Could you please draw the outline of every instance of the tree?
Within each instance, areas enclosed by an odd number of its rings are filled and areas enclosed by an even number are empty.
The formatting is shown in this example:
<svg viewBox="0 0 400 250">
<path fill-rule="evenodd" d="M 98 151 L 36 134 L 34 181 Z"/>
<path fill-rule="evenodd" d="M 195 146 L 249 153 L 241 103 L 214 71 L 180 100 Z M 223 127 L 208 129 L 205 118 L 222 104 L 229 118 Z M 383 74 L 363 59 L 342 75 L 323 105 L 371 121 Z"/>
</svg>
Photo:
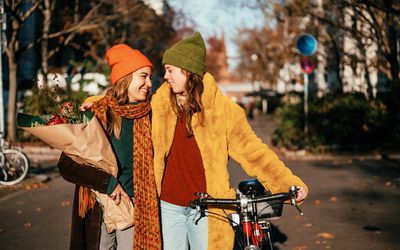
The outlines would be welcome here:
<svg viewBox="0 0 400 250">
<path fill-rule="evenodd" d="M 319 5 L 319 1 L 310 0 L 294 1 L 296 0 L 276 1 L 249 0 L 246 6 L 262 10 L 265 15 L 266 23 L 274 23 L 273 19 L 283 14 L 287 28 L 282 30 L 280 23 L 265 26 L 264 29 L 277 31 L 283 34 L 290 34 L 280 41 L 285 52 L 293 50 L 295 37 L 304 31 L 314 34 L 319 42 L 325 49 L 325 53 L 317 55 L 325 58 L 328 69 L 336 74 L 339 92 L 343 92 L 343 72 L 345 67 L 350 67 L 355 71 L 358 65 L 363 65 L 365 82 L 368 97 L 373 98 L 370 69 L 374 69 L 383 74 L 389 79 L 389 89 L 394 96 L 399 93 L 400 89 L 399 75 L 400 71 L 398 54 L 400 54 L 398 43 L 400 31 L 400 2 L 395 0 L 376 1 L 372 0 L 363 1 L 359 0 L 330 0 L 320 1 L 323 5 Z M 250 63 L 252 54 L 247 51 L 243 51 L 242 56 L 243 60 L 242 64 L 246 64 L 246 60 Z M 258 32 L 260 36 L 270 36 L 269 32 Z M 350 43 L 354 44 L 354 49 L 350 50 L 345 48 Z M 296 54 L 289 54 L 286 61 L 296 57 Z M 278 50 L 275 60 L 280 58 Z M 371 51 L 377 55 L 371 58 Z M 290 36 L 293 31 L 296 36 Z M 249 40 L 245 36 L 244 40 Z"/>
<path fill-rule="evenodd" d="M 38 39 L 41 45 L 41 71 L 44 76 L 48 74 L 48 60 L 55 55 L 61 48 L 69 45 L 77 35 L 85 32 L 89 32 L 96 29 L 99 25 L 110 17 L 99 13 L 99 9 L 106 3 L 103 1 L 95 1 L 91 3 L 90 9 L 82 10 L 81 5 L 85 6 L 85 2 L 78 0 L 72 1 L 73 4 L 55 0 L 43 0 L 39 7 L 42 15 L 42 34 Z M 62 10 L 64 16 L 73 18 L 58 19 L 59 15 L 53 15 Z M 55 41 L 50 48 L 49 42 L 56 40 Z"/>
<path fill-rule="evenodd" d="M 210 72 L 213 75 L 217 82 L 220 82 L 225 80 L 229 80 L 230 74 L 229 76 L 228 67 L 227 54 L 226 50 L 225 39 L 224 33 L 221 38 L 216 37 L 212 36 L 207 39 L 208 46 L 207 53 L 206 71 Z"/>
<path fill-rule="evenodd" d="M 274 27 L 266 26 L 256 29 L 243 29 L 238 32 L 242 35 L 237 38 L 236 42 L 239 48 L 240 56 L 240 61 L 237 71 L 244 77 L 253 81 L 258 81 L 272 84 L 273 86 L 276 83 L 279 76 L 279 72 L 285 64 L 299 61 L 299 56 L 295 49 L 295 39 L 300 32 L 296 24 L 299 22 L 297 17 L 292 17 L 290 13 L 278 12 L 276 9 L 277 13 L 278 21 Z"/>
<path fill-rule="evenodd" d="M 7 118 L 7 131 L 8 141 L 13 142 L 16 138 L 16 131 L 15 122 L 16 106 L 17 84 L 17 63 L 21 54 L 25 48 L 21 48 L 19 40 L 19 36 L 21 28 L 24 23 L 32 14 L 39 7 L 40 1 L 38 0 L 27 1 L 21 0 L 6 0 L 4 5 L 5 11 L 10 17 L 11 29 L 7 46 L 5 50 L 8 59 L 9 75 L 9 88 Z"/>
<path fill-rule="evenodd" d="M 350 54 L 342 48 L 338 48 L 343 58 L 348 58 L 348 61 L 344 60 L 340 63 L 349 64 L 361 63 L 368 67 L 373 67 L 386 75 L 390 83 L 390 91 L 393 93 L 398 93 L 400 89 L 400 81 L 399 77 L 400 69 L 398 56 L 400 52 L 397 45 L 400 32 L 400 2 L 393 0 L 377 1 L 369 0 L 365 1 L 353 0 L 328 0 L 323 2 L 323 6 L 321 6 L 321 11 L 315 11 L 317 6 L 309 3 L 313 1 L 303 1 L 301 5 L 294 1 L 289 1 L 285 8 L 289 10 L 295 15 L 301 17 L 309 16 L 319 22 L 319 25 L 325 28 L 329 27 L 339 34 L 354 42 L 358 51 Z M 377 47 L 377 51 L 375 60 L 366 60 L 368 50 L 374 43 Z M 368 94 L 371 99 L 372 96 L 372 88 L 368 75 L 365 76 L 368 87 Z"/>
<path fill-rule="evenodd" d="M 160 70 L 162 53 L 165 49 L 165 45 L 175 34 L 172 25 L 173 15 L 170 15 L 171 11 L 167 4 L 164 15 L 157 15 L 154 10 L 139 0 L 121 0 L 117 1 L 109 0 L 103 0 L 83 1 L 79 0 L 69 1 L 45 0 L 10 0 L 5 2 L 5 12 L 10 16 L 12 27 L 9 36 L 9 42 L 5 51 L 8 57 L 10 82 L 7 122 L 7 138 L 11 143 L 16 139 L 15 116 L 16 111 L 17 79 L 17 64 L 23 51 L 31 48 L 40 43 L 41 65 L 40 69 L 45 79 L 49 70 L 49 61 L 53 58 L 68 53 L 78 55 L 78 60 L 87 60 L 96 62 L 99 66 L 106 65 L 105 52 L 108 48 L 117 43 L 127 43 L 143 52 L 155 62 L 156 69 Z M 35 12 L 41 14 L 41 26 L 35 40 L 24 47 L 20 47 L 20 30 L 24 22 Z M 65 52 L 67 47 L 70 52 Z"/>
</svg>

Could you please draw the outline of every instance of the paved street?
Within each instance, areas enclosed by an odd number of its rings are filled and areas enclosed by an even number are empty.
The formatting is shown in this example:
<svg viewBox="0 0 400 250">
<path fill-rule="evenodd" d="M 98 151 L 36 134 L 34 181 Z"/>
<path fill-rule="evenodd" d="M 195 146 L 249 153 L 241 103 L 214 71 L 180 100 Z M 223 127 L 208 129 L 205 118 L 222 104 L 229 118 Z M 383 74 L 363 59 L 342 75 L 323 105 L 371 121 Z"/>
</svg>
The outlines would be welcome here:
<svg viewBox="0 0 400 250">
<path fill-rule="evenodd" d="M 382 249 L 399 249 L 400 243 L 398 226 L 400 222 L 400 165 L 398 159 L 382 159 L 378 156 L 372 155 L 363 156 L 315 157 L 288 157 L 282 158 L 289 167 L 309 185 L 310 191 L 309 199 L 302 205 L 304 216 L 300 217 L 295 209 L 289 206 L 285 206 L 282 218 L 274 222 L 275 228 L 275 245 L 277 249 L 307 250 L 312 249 L 350 249 L 355 250 Z M 0 198 L 0 249 L 68 249 L 73 186 L 60 178 L 57 172 L 50 164 L 46 173 L 51 177 L 51 181 L 41 184 L 28 185 L 28 189 L 23 189 Z M 268 136 L 273 127 L 269 119 L 261 118 L 252 122 L 253 127 L 264 141 L 268 141 Z M 230 168 L 232 186 L 236 186 L 239 181 L 247 178 L 243 172 L 235 163 L 231 163 Z"/>
</svg>

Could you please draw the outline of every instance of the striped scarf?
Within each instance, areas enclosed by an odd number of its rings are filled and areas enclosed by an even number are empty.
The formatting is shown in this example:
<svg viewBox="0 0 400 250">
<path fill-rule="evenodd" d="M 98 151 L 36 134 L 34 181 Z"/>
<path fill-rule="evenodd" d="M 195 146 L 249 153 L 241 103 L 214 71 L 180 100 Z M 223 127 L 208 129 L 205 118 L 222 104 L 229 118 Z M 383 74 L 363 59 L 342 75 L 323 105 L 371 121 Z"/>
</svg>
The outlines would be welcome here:
<svg viewBox="0 0 400 250">
<path fill-rule="evenodd" d="M 134 208 L 134 234 L 133 249 L 150 250 L 161 249 L 161 236 L 159 218 L 159 211 L 153 164 L 153 152 L 151 136 L 150 114 L 151 108 L 149 102 L 144 102 L 137 104 L 118 105 L 114 97 L 112 89 L 109 89 L 104 97 L 92 105 L 91 109 L 102 124 L 105 129 L 107 126 L 107 110 L 110 109 L 120 116 L 130 119 L 134 119 L 134 129 L 133 133 L 134 139 L 133 158 L 134 160 L 133 164 Z"/>
</svg>

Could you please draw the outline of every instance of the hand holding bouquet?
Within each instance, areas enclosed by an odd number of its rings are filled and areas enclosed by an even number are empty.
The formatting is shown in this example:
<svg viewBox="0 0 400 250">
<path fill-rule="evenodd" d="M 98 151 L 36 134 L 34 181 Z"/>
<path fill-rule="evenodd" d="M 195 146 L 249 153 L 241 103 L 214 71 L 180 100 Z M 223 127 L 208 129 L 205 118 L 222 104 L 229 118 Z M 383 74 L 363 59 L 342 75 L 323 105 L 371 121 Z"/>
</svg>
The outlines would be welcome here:
<svg viewBox="0 0 400 250">
<path fill-rule="evenodd" d="M 85 111 L 80 111 L 70 102 L 66 102 L 60 107 L 59 112 L 51 115 L 40 116 L 36 116 L 20 113 L 17 116 L 17 126 L 37 137 L 50 146 L 62 151 L 79 164 L 86 164 L 103 170 L 117 178 L 118 170 L 116 158 L 107 136 L 98 119 L 89 112 Z M 133 205 L 130 199 L 123 199 L 118 206 L 108 195 L 92 190 L 95 194 L 98 201 L 103 209 L 104 215 L 104 220 L 107 226 L 107 230 L 110 232 L 116 229 L 124 229 L 133 225 Z"/>
</svg>

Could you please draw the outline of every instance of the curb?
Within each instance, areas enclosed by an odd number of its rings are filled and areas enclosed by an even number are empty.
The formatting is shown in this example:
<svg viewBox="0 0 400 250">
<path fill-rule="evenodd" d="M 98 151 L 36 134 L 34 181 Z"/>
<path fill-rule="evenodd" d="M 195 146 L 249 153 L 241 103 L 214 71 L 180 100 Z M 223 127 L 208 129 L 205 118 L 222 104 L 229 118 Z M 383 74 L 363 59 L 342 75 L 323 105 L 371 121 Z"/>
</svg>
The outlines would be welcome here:
<svg viewBox="0 0 400 250">
<path fill-rule="evenodd" d="M 32 166 L 33 165 L 40 165 L 41 162 L 58 161 L 59 158 L 61 154 L 61 151 L 57 149 L 52 148 L 48 146 L 34 145 L 22 145 L 14 147 L 22 151 L 28 158 Z"/>
<path fill-rule="evenodd" d="M 285 158 L 299 160 L 400 160 L 400 152 L 391 152 L 367 153 L 369 152 L 363 153 L 354 153 L 346 152 L 348 153 L 328 154 L 313 154 L 304 150 L 300 150 L 298 151 L 278 151 L 280 155 Z"/>
</svg>

